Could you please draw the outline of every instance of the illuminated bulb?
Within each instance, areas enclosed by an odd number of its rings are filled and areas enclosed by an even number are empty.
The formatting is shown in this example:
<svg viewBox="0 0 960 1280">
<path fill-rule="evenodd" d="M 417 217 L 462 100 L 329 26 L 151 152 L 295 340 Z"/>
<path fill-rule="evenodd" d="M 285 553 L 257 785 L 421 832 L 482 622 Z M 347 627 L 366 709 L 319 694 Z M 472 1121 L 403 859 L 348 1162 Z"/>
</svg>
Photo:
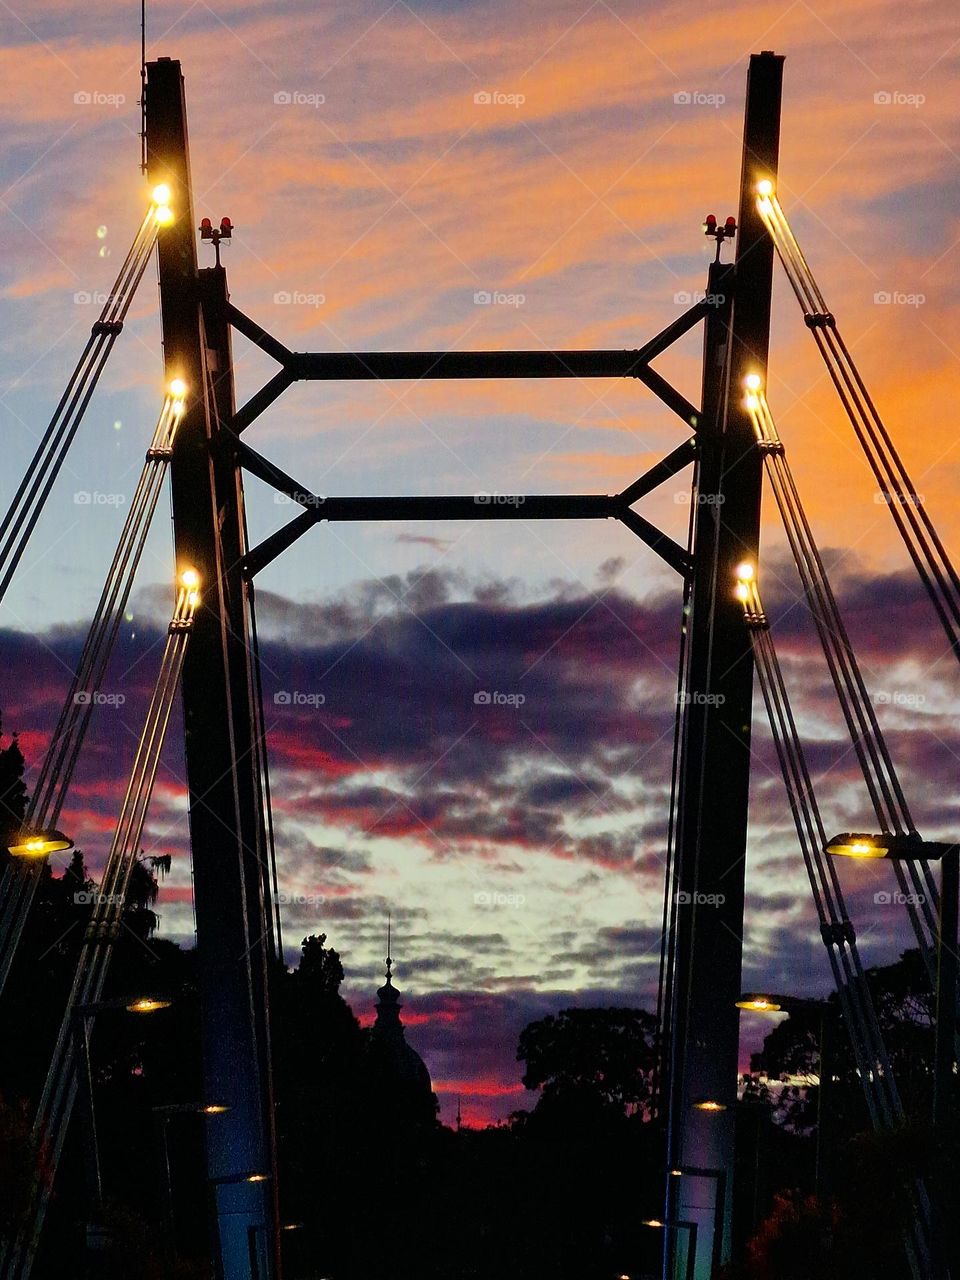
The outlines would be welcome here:
<svg viewBox="0 0 960 1280">
<path fill-rule="evenodd" d="M 764 198 L 769 198 L 773 193 L 774 188 L 772 181 L 768 179 L 763 179 L 757 185 L 757 191 L 760 196 Z"/>
<path fill-rule="evenodd" d="M 181 399 L 177 399 L 172 402 L 171 409 L 172 413 L 178 417 L 183 413 L 185 406 L 185 402 Z"/>
<path fill-rule="evenodd" d="M 757 373 L 753 372 L 748 374 L 744 379 L 744 385 L 751 391 L 757 392 L 761 388 L 762 382 L 761 376 Z"/>
<path fill-rule="evenodd" d="M 200 598 L 199 592 L 193 591 L 187 595 L 187 603 L 194 608 L 198 605 Z"/>
<path fill-rule="evenodd" d="M 184 380 L 180 378 L 173 378 L 169 385 L 169 393 L 173 396 L 181 400 L 185 395 L 187 390 L 187 386 Z"/>
<path fill-rule="evenodd" d="M 748 582 L 752 580 L 754 576 L 754 566 L 749 562 L 743 562 L 737 566 L 735 575 L 739 581 Z"/>
<path fill-rule="evenodd" d="M 661 1220 L 654 1218 L 644 1220 L 643 1225 L 653 1228 L 657 1228 L 662 1227 L 663 1224 Z"/>
<path fill-rule="evenodd" d="M 194 569 L 186 569 L 181 574 L 181 582 L 183 586 L 189 590 L 194 590 L 200 586 L 200 574 Z"/>
<path fill-rule="evenodd" d="M 155 219 L 159 226 L 169 226 L 174 220 L 174 215 L 172 209 L 166 205 L 158 206 L 155 212 Z"/>
<path fill-rule="evenodd" d="M 726 1109 L 725 1105 L 715 1100 L 707 1099 L 698 1102 L 694 1104 L 696 1109 L 706 1112 L 720 1112 Z"/>
<path fill-rule="evenodd" d="M 223 1104 L 211 1104 L 203 1107 L 203 1114 L 216 1115 L 224 1113 L 228 1111 L 229 1107 Z"/>
<path fill-rule="evenodd" d="M 760 406 L 759 398 L 754 394 L 747 394 L 744 399 L 744 407 L 749 411 L 754 412 L 758 410 Z"/>
<path fill-rule="evenodd" d="M 171 199 L 171 191 L 170 186 L 164 183 L 158 185 L 153 189 L 152 196 L 153 202 L 159 206 L 164 206 L 168 205 Z"/>
<path fill-rule="evenodd" d="M 260 1173 L 258 1174 L 251 1174 L 245 1179 L 249 1183 L 255 1183 L 266 1182 L 268 1175 Z"/>
<path fill-rule="evenodd" d="M 734 594 L 737 600 L 746 603 L 750 596 L 750 588 L 746 582 L 739 582 L 735 588 Z"/>
<path fill-rule="evenodd" d="M 142 997 L 132 1002 L 126 1006 L 127 1011 L 134 1013 L 150 1013 L 170 1007 L 171 1001 L 148 997 Z"/>
</svg>

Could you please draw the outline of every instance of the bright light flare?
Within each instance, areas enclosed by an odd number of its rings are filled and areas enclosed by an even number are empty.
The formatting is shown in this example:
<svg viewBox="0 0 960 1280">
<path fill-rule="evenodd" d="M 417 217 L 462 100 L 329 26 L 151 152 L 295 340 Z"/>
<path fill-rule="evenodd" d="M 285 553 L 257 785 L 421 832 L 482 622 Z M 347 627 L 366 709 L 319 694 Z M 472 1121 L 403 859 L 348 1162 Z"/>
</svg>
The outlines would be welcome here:
<svg viewBox="0 0 960 1280">
<path fill-rule="evenodd" d="M 769 199 L 773 194 L 774 190 L 774 186 L 772 181 L 768 179 L 764 179 L 757 183 L 756 191 L 763 199 Z"/>
<path fill-rule="evenodd" d="M 747 583 L 742 581 L 737 583 L 734 592 L 735 598 L 745 604 L 750 598 L 750 589 Z"/>
<path fill-rule="evenodd" d="M 741 582 L 747 582 L 752 581 L 755 575 L 755 570 L 752 563 L 744 561 L 737 566 L 735 573 L 736 578 Z"/>
<path fill-rule="evenodd" d="M 727 1110 L 726 1105 L 713 1099 L 706 1099 L 695 1102 L 694 1108 L 700 1111 L 711 1113 L 717 1113 Z"/>
<path fill-rule="evenodd" d="M 167 205 L 162 205 L 157 207 L 154 215 L 156 223 L 160 226 L 168 226 L 174 222 L 174 214 L 171 208 Z"/>
<path fill-rule="evenodd" d="M 185 396 L 188 388 L 186 382 L 181 378 L 175 378 L 170 381 L 168 388 L 170 395 L 181 401 Z"/>
<path fill-rule="evenodd" d="M 73 841 L 61 832 L 53 829 L 44 831 L 22 832 L 7 848 L 12 857 L 41 858 L 55 852 L 66 851 L 73 847 Z"/>
<path fill-rule="evenodd" d="M 163 183 L 156 186 L 152 192 L 152 199 L 155 204 L 159 206 L 165 206 L 169 205 L 172 195 L 170 185 Z"/>
<path fill-rule="evenodd" d="M 744 377 L 744 385 L 749 391 L 758 392 L 762 386 L 762 378 L 757 372 L 751 372 Z"/>
<path fill-rule="evenodd" d="M 149 1014 L 170 1007 L 171 1001 L 153 997 L 141 997 L 126 1005 L 127 1012 L 141 1014 Z"/>
<path fill-rule="evenodd" d="M 736 1007 L 742 1009 L 755 1012 L 781 1012 L 781 1005 L 773 998 L 767 995 L 751 994 L 744 996 L 736 1002 Z"/>
<path fill-rule="evenodd" d="M 188 568 L 183 571 L 180 576 L 181 584 L 190 591 L 194 591 L 199 588 L 201 580 L 199 573 L 194 568 Z"/>
</svg>

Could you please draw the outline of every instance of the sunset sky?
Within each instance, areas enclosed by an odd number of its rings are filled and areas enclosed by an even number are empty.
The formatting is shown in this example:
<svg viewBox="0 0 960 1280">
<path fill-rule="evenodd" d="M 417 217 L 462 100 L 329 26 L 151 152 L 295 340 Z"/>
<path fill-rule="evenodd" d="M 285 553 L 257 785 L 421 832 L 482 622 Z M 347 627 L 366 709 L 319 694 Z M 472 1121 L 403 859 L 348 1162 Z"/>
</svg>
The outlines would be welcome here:
<svg viewBox="0 0 960 1280">
<path fill-rule="evenodd" d="M 573 3 L 204 3 L 148 5 L 148 55 L 180 58 L 186 80 L 197 216 L 231 216 L 237 231 L 224 256 L 234 303 L 295 350 L 636 347 L 675 318 L 704 283 L 711 247 L 700 232 L 703 215 L 736 213 L 746 59 L 764 48 L 786 54 L 780 198 L 946 544 L 957 556 L 960 217 L 959 25 L 948 3 Z M 515 1039 L 527 1020 L 572 1004 L 650 1003 L 656 982 L 679 616 L 677 578 L 624 528 L 606 522 L 481 524 L 319 526 L 256 580 L 288 960 L 304 935 L 323 931 L 345 960 L 347 998 L 366 1019 L 382 972 L 388 909 L 410 1040 L 427 1060 L 448 1122 L 460 1094 L 468 1121 L 492 1120 L 534 1100 L 520 1085 Z M 139 166 L 139 6 L 95 0 L 83 5 L 0 3 L 0 432 L 0 510 L 5 510 L 82 347 L 147 204 Z M 250 443 L 319 494 L 617 492 L 683 439 L 682 425 L 636 381 L 296 385 L 247 434 Z M 777 276 L 768 396 L 923 834 L 956 834 L 958 674 L 781 274 Z M 0 712 L 36 770 L 80 649 L 159 410 L 163 372 L 153 263 L 0 616 Z M 99 710 L 63 823 L 97 868 L 108 847 L 171 607 L 172 542 L 164 498 L 106 687 L 127 700 Z M 757 705 L 744 984 L 823 994 L 830 980 L 779 775 Z M 761 579 L 830 829 L 869 827 L 868 809 L 770 498 L 764 515 Z M 175 855 L 160 901 L 163 936 L 193 938 L 180 721 L 174 722 L 148 826 L 146 851 Z M 882 866 L 845 871 L 867 962 L 887 962 L 908 942 L 902 910 L 873 900 L 893 879 Z M 643 514 L 683 541 L 689 509 L 685 476 L 643 501 Z M 251 478 L 247 506 L 254 542 L 287 521 L 293 510 Z M 699 397 L 698 331 L 657 364 L 693 401 Z M 271 361 L 236 337 L 237 392 L 244 400 L 272 373 Z M 522 706 L 476 706 L 478 689 L 523 695 Z M 744 1062 L 766 1024 L 743 1021 Z"/>
</svg>

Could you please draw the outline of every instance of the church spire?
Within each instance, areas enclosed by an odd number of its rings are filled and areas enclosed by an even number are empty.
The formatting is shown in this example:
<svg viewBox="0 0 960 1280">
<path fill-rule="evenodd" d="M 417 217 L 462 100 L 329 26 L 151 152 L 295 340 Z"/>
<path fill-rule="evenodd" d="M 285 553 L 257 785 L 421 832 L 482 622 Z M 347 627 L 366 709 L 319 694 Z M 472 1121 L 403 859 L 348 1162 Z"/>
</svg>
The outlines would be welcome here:
<svg viewBox="0 0 960 1280">
<path fill-rule="evenodd" d="M 392 967 L 391 944 L 392 922 L 392 913 L 388 911 L 388 934 L 386 964 L 386 975 L 387 983 L 390 983 L 392 978 Z"/>
</svg>

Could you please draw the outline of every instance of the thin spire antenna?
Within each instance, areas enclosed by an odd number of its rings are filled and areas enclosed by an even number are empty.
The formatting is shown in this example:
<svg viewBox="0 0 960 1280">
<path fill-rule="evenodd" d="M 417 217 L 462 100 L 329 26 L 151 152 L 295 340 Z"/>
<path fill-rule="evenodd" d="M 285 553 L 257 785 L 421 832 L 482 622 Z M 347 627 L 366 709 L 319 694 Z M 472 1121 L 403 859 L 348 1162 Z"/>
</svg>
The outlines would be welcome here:
<svg viewBox="0 0 960 1280">
<path fill-rule="evenodd" d="M 140 69 L 141 87 L 141 96 L 140 100 L 141 112 L 141 171 L 144 175 L 147 170 L 146 139 L 146 0 L 141 0 L 140 8 L 141 52 L 141 65 Z"/>
<path fill-rule="evenodd" d="M 389 982 L 392 976 L 392 957 L 391 953 L 392 931 L 392 913 L 388 911 L 388 937 L 386 963 L 386 976 Z"/>
</svg>

